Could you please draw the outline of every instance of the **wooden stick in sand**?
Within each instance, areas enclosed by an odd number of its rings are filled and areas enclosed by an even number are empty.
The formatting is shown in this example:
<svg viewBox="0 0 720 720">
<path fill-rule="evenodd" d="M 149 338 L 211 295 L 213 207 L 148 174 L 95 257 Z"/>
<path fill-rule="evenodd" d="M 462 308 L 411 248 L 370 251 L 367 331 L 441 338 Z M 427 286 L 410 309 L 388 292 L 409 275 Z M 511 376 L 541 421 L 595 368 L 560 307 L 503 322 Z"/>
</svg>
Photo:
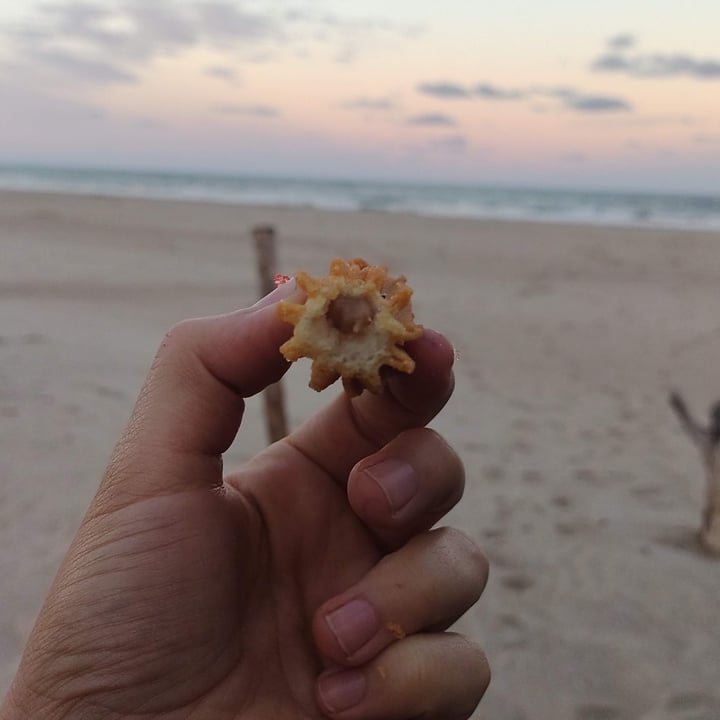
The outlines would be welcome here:
<svg viewBox="0 0 720 720">
<path fill-rule="evenodd" d="M 276 233 L 274 227 L 267 225 L 261 225 L 253 228 L 252 233 L 256 249 L 257 265 L 260 288 L 260 298 L 275 289 L 275 277 L 277 273 L 275 247 Z M 264 401 L 268 439 L 270 443 L 280 440 L 287 435 L 287 424 L 282 384 L 279 382 L 268 387 L 264 392 Z"/>
<path fill-rule="evenodd" d="M 715 403 L 710 409 L 708 425 L 703 425 L 692 416 L 685 401 L 679 393 L 673 391 L 669 397 L 669 401 L 683 428 L 700 452 L 705 467 L 706 481 L 705 502 L 699 536 L 701 546 L 707 553 L 720 557 L 720 402 Z"/>
</svg>

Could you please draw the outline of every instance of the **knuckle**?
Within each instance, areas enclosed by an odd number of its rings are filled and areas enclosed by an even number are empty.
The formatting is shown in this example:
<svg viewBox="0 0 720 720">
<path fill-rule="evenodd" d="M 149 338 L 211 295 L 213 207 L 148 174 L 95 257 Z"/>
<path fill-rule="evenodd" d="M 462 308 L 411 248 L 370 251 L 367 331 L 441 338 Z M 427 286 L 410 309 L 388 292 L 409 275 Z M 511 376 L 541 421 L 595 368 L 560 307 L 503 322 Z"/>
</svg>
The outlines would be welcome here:
<svg viewBox="0 0 720 720">
<path fill-rule="evenodd" d="M 187 319 L 178 322 L 171 326 L 161 341 L 161 349 L 183 347 L 191 343 L 193 339 L 197 334 L 198 327 L 201 321 L 197 319 Z"/>
<path fill-rule="evenodd" d="M 163 337 L 153 362 L 144 391 L 150 393 L 152 392 L 159 376 L 165 376 L 169 371 L 179 382 L 184 379 L 191 378 L 195 375 L 197 367 L 199 341 L 204 327 L 202 319 L 191 319 L 180 321 L 172 326 Z"/>
</svg>

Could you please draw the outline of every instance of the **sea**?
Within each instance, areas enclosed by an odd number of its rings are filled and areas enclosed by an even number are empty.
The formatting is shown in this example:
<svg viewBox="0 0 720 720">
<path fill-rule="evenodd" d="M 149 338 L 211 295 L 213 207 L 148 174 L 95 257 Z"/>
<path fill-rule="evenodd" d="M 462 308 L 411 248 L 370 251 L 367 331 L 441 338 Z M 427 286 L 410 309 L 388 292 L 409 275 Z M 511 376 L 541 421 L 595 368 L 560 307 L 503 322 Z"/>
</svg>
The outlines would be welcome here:
<svg viewBox="0 0 720 720">
<path fill-rule="evenodd" d="M 720 194 L 705 195 L 502 187 L 480 185 L 321 179 L 156 171 L 106 170 L 99 169 L 0 165 L 0 189 L 7 190 L 73 193 L 84 195 L 205 201 L 221 203 L 314 208 L 323 210 L 393 212 L 442 217 L 473 218 L 619 226 L 720 231 Z"/>
</svg>

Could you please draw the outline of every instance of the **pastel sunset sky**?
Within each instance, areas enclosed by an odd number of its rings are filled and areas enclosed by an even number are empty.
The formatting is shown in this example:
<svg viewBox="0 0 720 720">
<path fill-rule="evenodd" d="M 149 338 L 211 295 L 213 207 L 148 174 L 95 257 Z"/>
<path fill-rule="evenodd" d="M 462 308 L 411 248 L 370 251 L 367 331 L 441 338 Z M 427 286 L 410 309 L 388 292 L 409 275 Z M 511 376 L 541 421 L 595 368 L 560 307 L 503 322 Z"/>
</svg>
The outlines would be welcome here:
<svg viewBox="0 0 720 720">
<path fill-rule="evenodd" d="M 0 162 L 135 168 L 205 170 L 223 173 L 472 182 L 487 184 L 720 192 L 720 2 L 716 0 L 502 0 L 47 0 L 2 0 L 0 7 Z"/>
</svg>

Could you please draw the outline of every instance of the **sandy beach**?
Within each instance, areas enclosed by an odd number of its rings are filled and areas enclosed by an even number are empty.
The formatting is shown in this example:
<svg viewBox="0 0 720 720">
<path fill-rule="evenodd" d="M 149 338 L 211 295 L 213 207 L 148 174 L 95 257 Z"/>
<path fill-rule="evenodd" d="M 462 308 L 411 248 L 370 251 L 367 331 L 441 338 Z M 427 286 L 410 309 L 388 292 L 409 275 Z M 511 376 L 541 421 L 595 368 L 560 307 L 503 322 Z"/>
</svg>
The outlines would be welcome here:
<svg viewBox="0 0 720 720">
<path fill-rule="evenodd" d="M 367 212 L 347 213 L 0 192 L 0 696 L 7 690 L 26 638 L 55 571 L 92 496 L 164 331 L 179 319 L 242 308 L 257 299 L 254 249 L 248 232 L 254 224 L 270 222 L 279 229 L 281 269 L 324 273 L 332 256 L 361 256 L 404 273 L 414 288 L 417 320 L 446 334 L 457 347 L 457 393 L 434 425 L 462 455 L 467 469 L 467 495 L 447 520 L 476 538 L 491 560 L 491 578 L 483 599 L 461 623 L 461 629 L 483 643 L 493 667 L 493 683 L 475 717 L 496 720 L 717 720 L 720 716 L 719 660 L 720 562 L 701 555 L 695 544 L 704 488 L 701 461 L 667 408 L 667 390 L 678 387 L 703 420 L 709 404 L 720 397 L 720 234 L 432 218 Z M 308 365 L 300 362 L 287 376 L 286 391 L 292 425 L 297 425 L 338 389 L 319 395 L 307 388 Z M 241 434 L 225 460 L 229 467 L 239 464 L 265 445 L 261 403 L 251 400 Z"/>
</svg>

